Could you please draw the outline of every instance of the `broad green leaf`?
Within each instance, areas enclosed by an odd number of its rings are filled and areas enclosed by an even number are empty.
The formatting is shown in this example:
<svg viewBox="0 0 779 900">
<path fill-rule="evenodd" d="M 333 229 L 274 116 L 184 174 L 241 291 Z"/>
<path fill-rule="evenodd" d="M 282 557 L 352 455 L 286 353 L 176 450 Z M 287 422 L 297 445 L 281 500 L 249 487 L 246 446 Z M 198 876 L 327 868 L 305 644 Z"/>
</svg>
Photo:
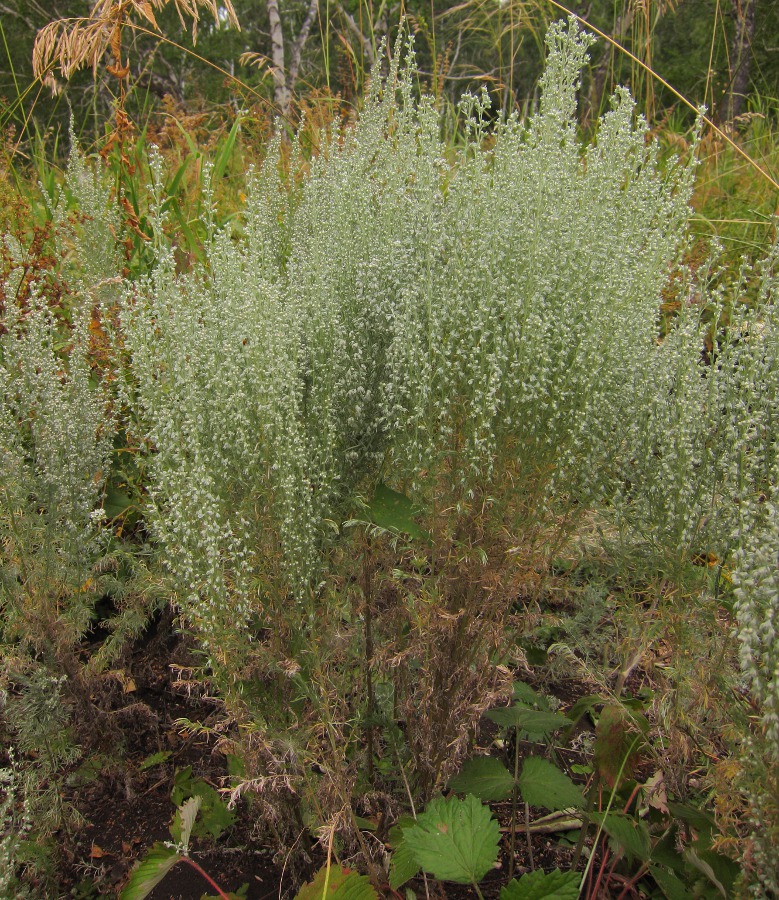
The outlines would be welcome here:
<svg viewBox="0 0 779 900">
<path fill-rule="evenodd" d="M 715 827 L 715 820 L 706 812 L 698 807 L 688 804 L 683 804 L 669 801 L 668 806 L 670 812 L 674 817 L 683 821 L 689 824 L 698 832 L 709 834 Z"/>
<path fill-rule="evenodd" d="M 740 871 L 738 866 L 734 861 L 715 852 L 703 849 L 699 841 L 684 851 L 684 858 L 687 862 L 704 875 L 723 897 L 730 896 L 733 884 Z"/>
<path fill-rule="evenodd" d="M 378 900 L 378 895 L 367 877 L 336 865 L 326 866 L 319 870 L 312 882 L 305 884 L 296 895 L 296 900 Z"/>
<path fill-rule="evenodd" d="M 202 798 L 193 796 L 182 802 L 178 807 L 175 814 L 173 822 L 169 829 L 174 841 L 187 852 L 188 845 L 197 816 L 202 804 Z"/>
<path fill-rule="evenodd" d="M 148 769 L 161 764 L 168 760 L 171 756 L 171 751 L 160 751 L 146 757 L 141 763 L 139 769 L 140 771 L 144 771 Z"/>
<path fill-rule="evenodd" d="M 410 817 L 403 817 L 389 832 L 389 839 L 392 852 L 389 874 L 389 885 L 395 891 L 418 873 L 420 867 L 413 853 L 404 840 L 404 832 L 415 824 L 415 820 Z"/>
<path fill-rule="evenodd" d="M 514 788 L 514 779 L 512 775 L 502 763 L 493 757 L 481 756 L 468 760 L 463 766 L 461 772 L 450 780 L 449 787 L 461 794 L 472 794 L 484 801 L 498 801 L 506 799 L 510 796 Z"/>
<path fill-rule="evenodd" d="M 118 517 L 123 513 L 131 506 L 133 501 L 129 495 L 122 491 L 114 487 L 109 485 L 106 490 L 103 502 L 103 506 L 106 516 L 109 520 Z"/>
<path fill-rule="evenodd" d="M 127 884 L 120 895 L 120 900 L 143 900 L 182 858 L 174 849 L 161 844 L 155 844 L 141 861 L 134 869 Z"/>
<path fill-rule="evenodd" d="M 512 727 L 526 731 L 531 735 L 547 736 L 560 729 L 571 724 L 570 720 L 564 715 L 552 712 L 532 710 L 524 706 L 516 704 L 512 706 L 490 710 L 485 715 L 490 719 L 503 727 Z"/>
<path fill-rule="evenodd" d="M 522 799 L 532 806 L 541 807 L 555 811 L 583 806 L 583 798 L 580 788 L 575 785 L 568 776 L 547 760 L 535 756 L 526 758 L 518 782 Z"/>
<path fill-rule="evenodd" d="M 539 870 L 525 874 L 518 880 L 513 880 L 501 889 L 500 900 L 577 900 L 580 891 L 581 877 L 578 872 L 564 872 L 556 869 L 548 873 Z"/>
<path fill-rule="evenodd" d="M 394 531 L 407 534 L 413 538 L 428 540 L 429 536 L 414 520 L 414 516 L 420 513 L 414 509 L 412 502 L 406 495 L 397 492 L 380 483 L 376 487 L 374 496 L 367 510 L 368 519 L 377 526 Z"/>
<path fill-rule="evenodd" d="M 176 773 L 171 798 L 176 805 L 180 807 L 184 800 L 193 797 L 199 797 L 202 802 L 200 816 L 193 833 L 198 836 L 208 835 L 217 840 L 225 830 L 232 825 L 235 819 L 235 813 L 230 811 L 218 792 L 210 785 L 202 779 L 192 777 L 192 766 L 187 766 Z"/>
<path fill-rule="evenodd" d="M 615 704 L 604 707 L 596 726 L 596 738 L 593 750 L 594 761 L 597 770 L 611 788 L 615 787 L 618 779 L 629 778 L 637 764 L 643 741 L 638 731 L 637 725 L 638 717 L 630 713 L 620 705 Z"/>
<path fill-rule="evenodd" d="M 651 840 L 646 823 L 623 814 L 614 812 L 604 813 L 591 813 L 591 819 L 601 825 L 609 836 L 629 857 L 638 859 L 644 862 L 648 860 L 651 853 Z"/>
<path fill-rule="evenodd" d="M 687 900 L 689 893 L 687 886 L 675 875 L 659 866 L 651 865 L 649 867 L 650 875 L 668 900 Z"/>
<path fill-rule="evenodd" d="M 455 797 L 434 799 L 417 819 L 416 824 L 404 831 L 404 840 L 412 851 L 420 867 L 438 879 L 451 881 L 462 884 L 474 884 L 480 881 L 497 860 L 500 835 L 499 826 L 489 810 L 476 797 L 469 795 L 463 801 Z"/>
<path fill-rule="evenodd" d="M 538 706 L 544 709 L 548 709 L 548 702 L 547 698 L 522 681 L 515 681 L 513 684 L 513 699 L 519 703 L 528 706 Z"/>
</svg>

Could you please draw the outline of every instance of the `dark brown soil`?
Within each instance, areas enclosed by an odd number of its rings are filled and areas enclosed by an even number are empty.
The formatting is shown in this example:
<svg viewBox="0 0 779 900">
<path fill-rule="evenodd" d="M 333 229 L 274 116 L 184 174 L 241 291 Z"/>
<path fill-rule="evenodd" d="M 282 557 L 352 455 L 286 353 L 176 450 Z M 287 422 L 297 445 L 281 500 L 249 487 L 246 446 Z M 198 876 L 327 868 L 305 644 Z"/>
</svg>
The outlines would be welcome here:
<svg viewBox="0 0 779 900">
<path fill-rule="evenodd" d="M 70 778 L 66 799 L 84 820 L 76 832 L 60 837 L 66 865 L 62 887 L 76 897 L 119 896 L 133 867 L 157 841 L 171 840 L 169 829 L 175 810 L 171 796 L 176 771 L 191 765 L 193 775 L 220 789 L 226 775 L 225 760 L 204 738 L 187 736 L 173 724 L 180 718 L 203 722 L 216 713 L 213 704 L 183 695 L 174 688 L 170 662 L 187 663 L 186 643 L 166 630 L 142 646 L 124 670 L 131 675 L 117 691 L 109 688 L 96 700 L 116 726 L 118 746 L 87 759 Z M 225 893 L 242 891 L 247 900 L 258 900 L 279 895 L 281 874 L 272 860 L 272 850 L 254 845 L 251 839 L 251 813 L 246 803 L 239 806 L 235 823 L 217 840 L 193 838 L 189 854 Z M 217 895 L 216 890 L 189 863 L 179 862 L 149 896 L 153 900 L 198 900 L 205 895 Z M 143 761 L 162 750 L 170 755 L 162 763 L 143 769 Z"/>
<path fill-rule="evenodd" d="M 199 723 L 219 716 L 219 708 L 206 700 L 187 696 L 175 687 L 170 663 L 185 665 L 191 661 L 186 643 L 165 624 L 126 661 L 123 681 L 109 682 L 95 701 L 115 725 L 118 745 L 87 759 L 71 775 L 66 798 L 82 818 L 81 828 L 59 838 L 65 864 L 62 892 L 80 900 L 119 896 L 133 867 L 157 841 L 170 840 L 169 826 L 175 811 L 171 796 L 176 771 L 191 765 L 193 775 L 218 789 L 226 777 L 225 760 L 205 738 L 188 736 L 174 722 L 182 717 Z M 286 896 L 294 887 L 273 862 L 274 848 L 258 845 L 252 834 L 252 810 L 246 800 L 237 806 L 235 823 L 217 841 L 193 839 L 190 855 L 225 893 L 238 892 L 249 900 Z M 536 868 L 568 870 L 572 856 L 572 846 L 559 843 L 558 835 L 533 835 L 530 848 L 520 822 L 516 838 L 515 877 Z M 197 900 L 218 893 L 189 863 L 179 862 L 149 896 L 154 900 Z M 504 835 L 502 860 L 480 886 L 486 899 L 494 900 L 507 880 L 511 813 L 510 803 L 492 805 Z M 459 900 L 476 896 L 471 887 L 428 881 L 427 888 L 420 879 L 410 882 L 419 897 Z M 568 703 L 584 692 L 582 685 L 561 685 L 556 693 Z M 485 730 L 478 735 L 482 753 L 491 748 L 493 724 L 483 719 Z M 164 762 L 143 769 L 143 761 L 161 750 L 169 754 Z M 522 755 L 535 749 L 531 745 L 519 748 Z M 545 811 L 531 811 L 531 820 Z"/>
</svg>

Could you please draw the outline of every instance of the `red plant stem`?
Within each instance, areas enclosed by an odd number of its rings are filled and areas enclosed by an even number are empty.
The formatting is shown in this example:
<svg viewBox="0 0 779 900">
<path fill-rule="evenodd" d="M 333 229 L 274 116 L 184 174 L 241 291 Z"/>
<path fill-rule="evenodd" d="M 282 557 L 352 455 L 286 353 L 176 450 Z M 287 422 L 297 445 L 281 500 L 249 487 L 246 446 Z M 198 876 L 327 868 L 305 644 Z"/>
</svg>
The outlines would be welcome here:
<svg viewBox="0 0 779 900">
<path fill-rule="evenodd" d="M 223 900 L 230 900 L 230 899 L 219 886 L 194 860 L 187 856 L 185 856 L 181 859 L 190 865 L 208 882 L 213 889 L 215 889 L 219 896 Z"/>
<path fill-rule="evenodd" d="M 642 864 L 638 872 L 631 879 L 627 880 L 623 889 L 616 900 L 622 900 L 628 891 L 633 890 L 638 882 L 649 869 L 648 864 Z"/>
<path fill-rule="evenodd" d="M 597 893 L 602 881 L 609 855 L 608 847 L 605 847 L 603 853 L 603 858 L 597 879 L 593 888 L 588 891 L 588 897 L 593 898 L 597 898 Z M 596 849 L 594 846 L 592 852 L 594 853 Z"/>
<path fill-rule="evenodd" d="M 624 814 L 628 814 L 628 810 L 641 786 L 638 784 L 636 784 L 630 796 L 627 801 L 623 810 Z"/>
</svg>

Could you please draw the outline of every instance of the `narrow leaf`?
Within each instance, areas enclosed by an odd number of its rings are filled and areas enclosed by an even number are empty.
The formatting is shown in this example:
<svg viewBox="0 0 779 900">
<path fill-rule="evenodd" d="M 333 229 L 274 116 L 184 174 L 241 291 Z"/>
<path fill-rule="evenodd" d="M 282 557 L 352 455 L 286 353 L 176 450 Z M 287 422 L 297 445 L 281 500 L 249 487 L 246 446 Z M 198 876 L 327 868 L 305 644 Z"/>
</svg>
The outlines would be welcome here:
<svg viewBox="0 0 779 900">
<path fill-rule="evenodd" d="M 240 116 L 236 118 L 228 135 L 215 160 L 213 172 L 213 184 L 218 183 L 224 175 L 229 159 L 232 154 L 236 141 L 241 122 Z"/>
</svg>

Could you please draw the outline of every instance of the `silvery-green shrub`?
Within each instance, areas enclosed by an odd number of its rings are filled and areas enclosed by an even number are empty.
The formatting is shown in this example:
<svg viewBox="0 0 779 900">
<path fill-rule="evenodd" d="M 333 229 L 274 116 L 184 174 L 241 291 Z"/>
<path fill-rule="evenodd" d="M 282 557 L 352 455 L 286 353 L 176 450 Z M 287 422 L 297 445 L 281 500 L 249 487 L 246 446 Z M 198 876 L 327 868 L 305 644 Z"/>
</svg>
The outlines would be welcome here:
<svg viewBox="0 0 779 900">
<path fill-rule="evenodd" d="M 89 627 L 97 595 L 92 586 L 95 563 L 102 553 L 101 530 L 103 485 L 108 472 L 113 434 L 105 400 L 98 385 L 93 384 L 88 360 L 88 317 L 76 311 L 73 327 L 58 319 L 34 290 L 28 305 L 22 309 L 8 304 L 2 318 L 3 333 L 0 337 L 0 524 L 3 560 L 0 578 L 0 606 L 4 641 L 17 640 L 47 654 L 73 648 Z"/>
<path fill-rule="evenodd" d="M 593 144 L 583 149 L 577 137 L 574 99 L 590 39 L 573 23 L 551 29 L 540 113 L 527 125 L 514 117 L 489 128 L 490 106 L 484 96 L 464 99 L 468 134 L 454 158 L 439 141 L 440 121 L 430 98 L 414 99 L 413 53 L 398 46 L 387 78 L 377 76 L 357 124 L 342 134 L 321 133 L 318 151 L 303 174 L 284 175 L 277 141 L 259 173 L 252 176 L 242 231 L 217 233 L 206 248 L 206 265 L 188 275 L 177 274 L 172 253 L 161 240 L 157 267 L 147 280 L 136 285 L 124 305 L 123 326 L 132 360 L 133 405 L 148 437 L 156 527 L 179 579 L 184 607 L 205 635 L 215 622 L 246 622 L 270 573 L 285 575 L 288 589 L 301 598 L 318 577 L 323 541 L 347 512 L 355 491 L 368 490 L 380 478 L 408 486 L 429 509 L 443 509 L 503 491 L 553 514 L 608 497 L 635 397 L 645 390 L 656 344 L 658 299 L 682 240 L 693 170 L 662 171 L 627 90 L 618 92 Z"/>
</svg>

